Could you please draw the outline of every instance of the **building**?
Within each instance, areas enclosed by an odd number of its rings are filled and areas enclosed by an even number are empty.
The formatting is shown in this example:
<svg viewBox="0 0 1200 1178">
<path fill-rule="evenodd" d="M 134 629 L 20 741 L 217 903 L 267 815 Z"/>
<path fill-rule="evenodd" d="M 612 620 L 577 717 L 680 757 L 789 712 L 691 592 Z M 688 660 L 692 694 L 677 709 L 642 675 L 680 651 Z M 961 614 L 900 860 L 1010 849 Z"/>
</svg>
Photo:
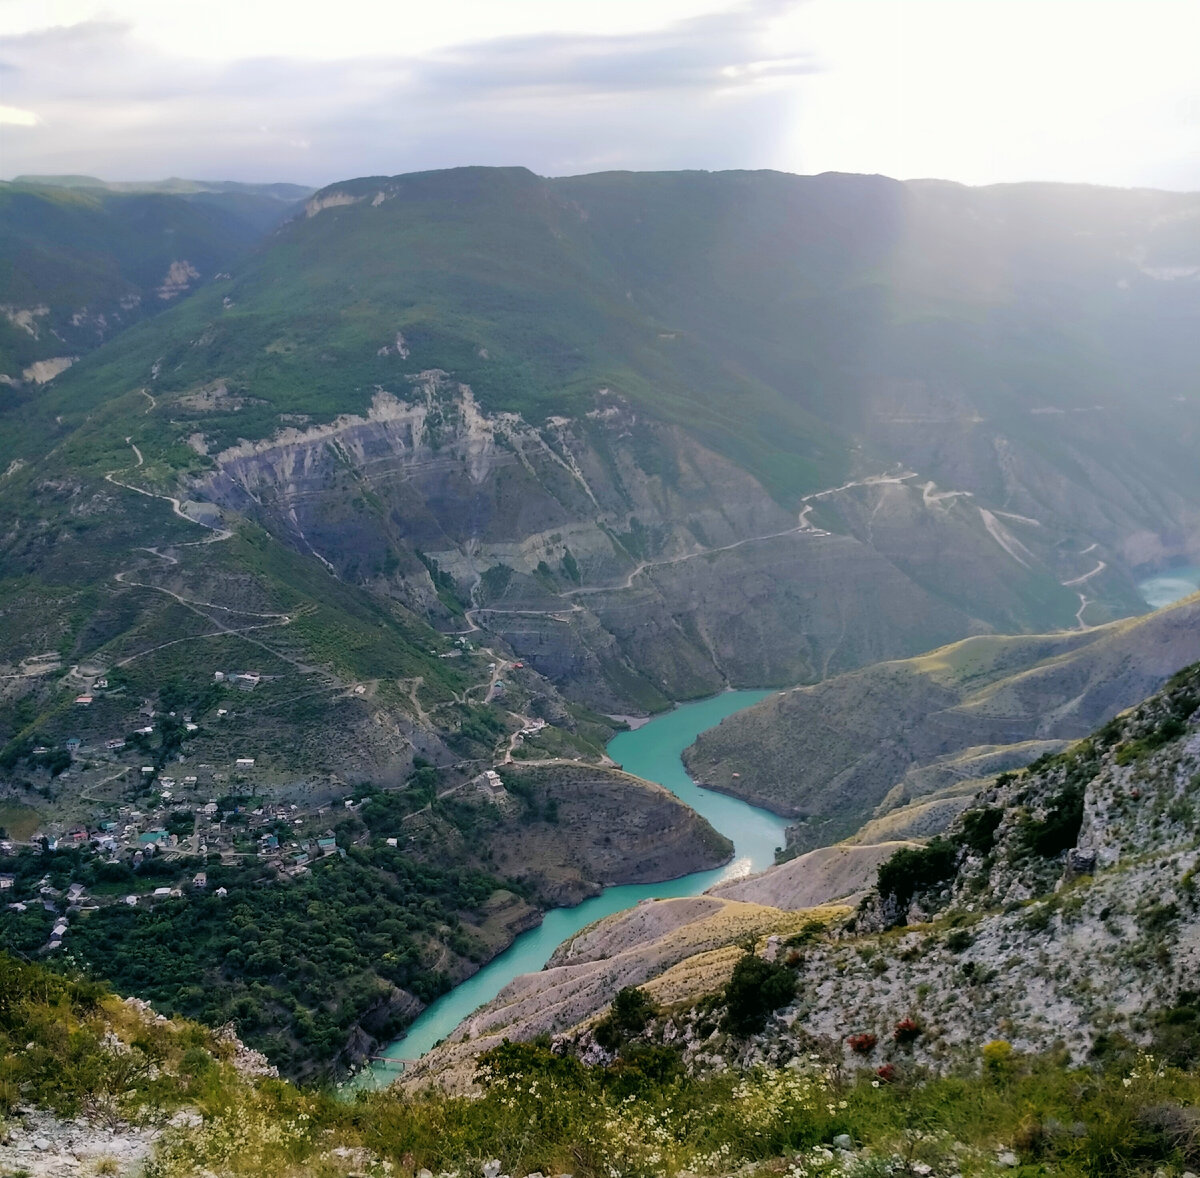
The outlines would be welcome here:
<svg viewBox="0 0 1200 1178">
<path fill-rule="evenodd" d="M 5 890 L 12 889 L 15 884 L 15 876 L 12 874 L 0 874 L 0 890 Z"/>
</svg>

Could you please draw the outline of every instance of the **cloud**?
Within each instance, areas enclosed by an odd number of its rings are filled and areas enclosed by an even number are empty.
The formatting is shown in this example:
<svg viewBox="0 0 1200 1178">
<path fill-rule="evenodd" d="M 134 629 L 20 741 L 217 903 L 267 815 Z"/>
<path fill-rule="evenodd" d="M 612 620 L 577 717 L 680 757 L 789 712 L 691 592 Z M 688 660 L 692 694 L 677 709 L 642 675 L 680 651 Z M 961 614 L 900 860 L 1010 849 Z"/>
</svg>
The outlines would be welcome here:
<svg viewBox="0 0 1200 1178">
<path fill-rule="evenodd" d="M 8 125 L 29 127 L 36 126 L 39 121 L 38 116 L 32 111 L 5 105 L 0 105 L 0 125 Z"/>
<path fill-rule="evenodd" d="M 773 45 L 772 24 L 799 0 L 751 0 L 742 4 L 638 34 L 545 33 L 478 41 L 417 56 L 391 54 L 327 61 L 272 57 L 223 62 L 190 58 L 149 48 L 127 22 L 93 21 L 6 38 L 1 65 L 13 110 L 37 109 L 38 126 L 6 146 L 6 164 L 13 171 L 88 171 L 114 179 L 176 174 L 324 182 L 352 175 L 387 173 L 468 163 L 521 163 L 546 174 L 603 168 L 710 166 L 718 142 L 722 166 L 758 166 L 771 157 L 788 116 L 794 83 L 818 67 L 794 46 Z"/>
</svg>

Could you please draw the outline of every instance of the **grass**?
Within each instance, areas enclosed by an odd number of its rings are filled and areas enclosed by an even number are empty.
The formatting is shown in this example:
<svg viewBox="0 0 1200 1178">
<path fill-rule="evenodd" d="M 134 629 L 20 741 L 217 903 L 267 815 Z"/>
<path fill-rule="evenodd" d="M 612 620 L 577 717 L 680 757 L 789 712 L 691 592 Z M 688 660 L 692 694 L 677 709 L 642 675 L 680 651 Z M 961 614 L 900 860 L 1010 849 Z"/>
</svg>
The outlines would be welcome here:
<svg viewBox="0 0 1200 1178">
<path fill-rule="evenodd" d="M 165 1129 L 148 1170 L 150 1178 L 180 1178 L 206 1169 L 232 1176 L 275 1178 L 358 1173 L 412 1175 L 418 1170 L 474 1172 L 495 1157 L 505 1173 L 570 1173 L 586 1178 L 675 1174 L 830 1173 L 834 1139 L 845 1133 L 856 1147 L 838 1172 L 856 1176 L 934 1173 L 1102 1178 L 1181 1174 L 1198 1156 L 1191 1110 L 1200 1099 L 1200 1078 L 1192 1067 L 1170 1067 L 1145 1055 L 1127 1054 L 1100 1066 L 1071 1068 L 1054 1056 L 1023 1056 L 1004 1042 L 981 1045 L 943 1076 L 899 1070 L 883 1081 L 868 1068 L 850 1075 L 811 1055 L 794 1066 L 688 1076 L 672 1051 L 626 1044 L 610 1066 L 586 1067 L 539 1044 L 505 1044 L 482 1057 L 475 1097 L 389 1091 L 339 1099 L 334 1093 L 239 1075 L 231 1064 L 232 1048 L 205 1029 L 180 1020 L 156 1024 L 95 986 L 0 957 L 0 1109 L 10 1114 L 18 1101 L 119 1122 L 161 1123 L 184 1106 L 199 1111 L 201 1123 Z"/>
</svg>

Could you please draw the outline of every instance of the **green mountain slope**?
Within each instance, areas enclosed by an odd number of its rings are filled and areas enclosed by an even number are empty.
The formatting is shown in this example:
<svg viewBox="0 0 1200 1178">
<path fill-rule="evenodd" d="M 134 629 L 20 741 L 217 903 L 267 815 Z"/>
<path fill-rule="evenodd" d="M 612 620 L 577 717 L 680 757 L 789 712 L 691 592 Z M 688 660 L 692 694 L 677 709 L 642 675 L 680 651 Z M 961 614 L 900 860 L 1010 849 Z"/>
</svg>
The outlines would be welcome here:
<svg viewBox="0 0 1200 1178">
<path fill-rule="evenodd" d="M 683 757 L 696 780 L 801 818 L 788 834 L 793 853 L 828 844 L 849 836 L 874 813 L 881 817 L 879 838 L 898 837 L 887 815 L 911 803 L 948 795 L 963 800 L 976 790 L 978 779 L 1023 766 L 1048 751 L 1057 750 L 1138 701 L 1200 655 L 1200 596 L 1146 616 L 1080 632 L 1037 636 L 972 638 L 913 659 L 883 663 L 772 697 L 703 734 Z M 941 813 L 943 824 L 955 814 L 953 805 Z"/>
<path fill-rule="evenodd" d="M 163 314 L 129 329 L 43 389 L 5 400 L 0 493 L 20 518 L 23 496 L 57 481 L 106 496 L 137 452 L 136 487 L 246 520 L 387 610 L 396 604 L 445 632 L 484 627 L 559 689 L 601 711 L 646 710 L 734 685 L 802 683 L 974 634 L 1085 626 L 1142 611 L 1134 569 L 1195 552 L 1200 529 L 1194 317 L 1200 204 L 1190 195 L 1031 185 L 979 190 L 851 176 L 794 177 L 771 173 L 612 174 L 545 181 L 521 169 L 465 169 L 351 181 L 325 189 L 246 261 Z"/>
<path fill-rule="evenodd" d="M 0 369 L 11 383 L 39 383 L 49 378 L 51 367 L 30 370 L 35 362 L 74 357 L 99 345 L 124 327 L 168 305 L 234 263 L 287 216 L 295 202 L 307 194 L 302 188 L 206 185 L 194 183 L 114 187 L 80 176 L 70 186 L 31 176 L 0 185 Z"/>
</svg>

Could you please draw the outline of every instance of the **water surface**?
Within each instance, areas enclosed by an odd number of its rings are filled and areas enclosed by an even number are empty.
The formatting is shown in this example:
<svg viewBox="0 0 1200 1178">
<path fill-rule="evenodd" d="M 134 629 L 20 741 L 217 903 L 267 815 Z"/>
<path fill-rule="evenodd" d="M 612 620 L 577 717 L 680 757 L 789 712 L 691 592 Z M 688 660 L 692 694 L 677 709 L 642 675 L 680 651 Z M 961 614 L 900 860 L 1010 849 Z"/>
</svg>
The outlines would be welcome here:
<svg viewBox="0 0 1200 1178">
<path fill-rule="evenodd" d="M 735 857 L 728 865 L 663 883 L 614 886 L 574 907 L 549 910 L 540 926 L 519 935 L 511 946 L 471 977 L 424 1009 L 402 1038 L 389 1045 L 375 1063 L 361 1074 L 360 1083 L 390 1083 L 405 1063 L 419 1058 L 479 1007 L 494 998 L 513 977 L 540 970 L 558 946 L 588 924 L 650 898 L 671 898 L 699 894 L 721 880 L 763 870 L 774 862 L 774 850 L 783 844 L 787 820 L 734 798 L 698 787 L 685 771 L 679 755 L 702 732 L 769 695 L 770 691 L 734 691 L 678 707 L 631 731 L 619 734 L 608 744 L 607 753 L 628 772 L 663 785 L 708 820 L 714 828 L 734 841 Z"/>
</svg>

